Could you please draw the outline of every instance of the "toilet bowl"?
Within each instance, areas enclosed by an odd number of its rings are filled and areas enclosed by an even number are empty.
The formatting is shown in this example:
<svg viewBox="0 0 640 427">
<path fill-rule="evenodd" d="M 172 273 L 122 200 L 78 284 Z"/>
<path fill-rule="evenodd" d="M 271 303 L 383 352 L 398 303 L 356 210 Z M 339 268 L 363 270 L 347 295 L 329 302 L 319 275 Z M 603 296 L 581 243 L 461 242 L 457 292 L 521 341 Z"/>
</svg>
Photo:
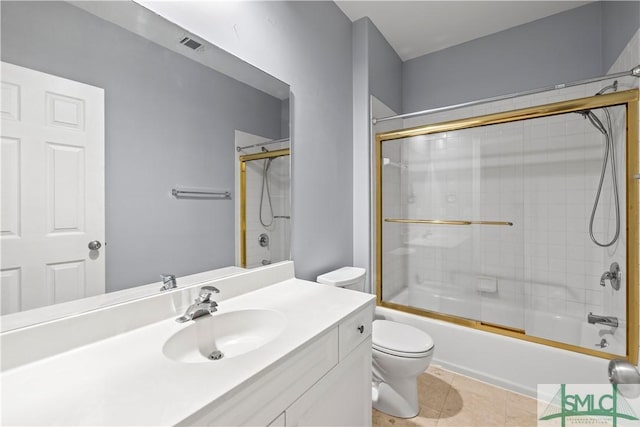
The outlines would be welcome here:
<svg viewBox="0 0 640 427">
<path fill-rule="evenodd" d="M 416 416 L 419 412 L 419 407 L 417 385 L 417 377 L 427 369 L 433 356 L 434 344 L 430 336 L 422 331 L 409 325 L 383 320 L 374 320 L 372 330 L 373 397 L 377 396 L 373 403 L 374 408 L 387 414 L 402 418 L 410 418 Z"/>
<path fill-rule="evenodd" d="M 426 370 L 433 356 L 434 342 L 428 334 L 412 326 L 386 320 L 374 320 L 372 328 L 372 399 L 374 408 L 389 415 L 402 418 L 410 418 L 416 416 L 419 411 L 417 384 L 417 377 Z M 355 267 L 344 267 L 316 277 L 318 283 L 341 287 L 357 291 L 364 291 L 364 282 L 366 270 Z"/>
</svg>

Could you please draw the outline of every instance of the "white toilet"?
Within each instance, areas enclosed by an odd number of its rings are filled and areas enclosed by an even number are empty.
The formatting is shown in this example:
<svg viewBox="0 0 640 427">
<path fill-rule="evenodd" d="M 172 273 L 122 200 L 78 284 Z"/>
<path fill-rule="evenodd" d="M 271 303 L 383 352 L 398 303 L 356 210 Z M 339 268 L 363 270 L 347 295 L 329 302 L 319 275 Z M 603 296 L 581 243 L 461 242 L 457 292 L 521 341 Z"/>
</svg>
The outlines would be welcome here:
<svg viewBox="0 0 640 427">
<path fill-rule="evenodd" d="M 410 418 L 416 416 L 419 411 L 417 384 L 417 377 L 426 370 L 433 356 L 434 346 L 432 338 L 421 330 L 406 324 L 384 320 L 374 320 L 372 330 L 373 383 L 372 388 L 373 408 L 393 416 L 403 418 Z M 317 282 L 363 292 L 366 269 L 354 267 L 345 267 L 317 276 Z"/>
</svg>

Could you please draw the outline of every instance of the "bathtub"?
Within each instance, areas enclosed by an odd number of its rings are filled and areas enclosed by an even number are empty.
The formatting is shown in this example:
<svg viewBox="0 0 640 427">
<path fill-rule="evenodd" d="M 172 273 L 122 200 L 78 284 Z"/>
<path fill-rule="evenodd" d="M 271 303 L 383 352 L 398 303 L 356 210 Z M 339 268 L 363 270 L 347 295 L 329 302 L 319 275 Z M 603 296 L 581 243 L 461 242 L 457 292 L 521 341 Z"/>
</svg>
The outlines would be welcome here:
<svg viewBox="0 0 640 427">
<path fill-rule="evenodd" d="M 621 321 L 620 325 L 616 328 L 599 325 L 589 324 L 585 318 L 580 318 L 537 311 L 525 311 L 525 330 L 528 335 L 544 338 L 551 340 L 579 346 L 590 349 L 594 349 L 616 355 L 624 355 L 626 342 L 626 327 L 625 322 Z M 600 348 L 603 338 L 606 347 Z"/>
<path fill-rule="evenodd" d="M 432 363 L 462 374 L 523 394 L 535 397 L 538 384 L 608 383 L 607 368 L 608 360 L 583 354 L 474 329 L 382 307 L 376 307 L 376 317 L 410 324 L 428 333 L 434 340 L 436 347 Z M 458 297 L 423 287 L 412 287 L 411 298 L 414 306 L 422 306 L 429 310 L 469 317 L 469 313 L 491 313 L 493 323 L 509 325 L 526 330 L 529 335 L 600 350 L 597 346 L 604 337 L 609 345 L 601 351 L 624 355 L 624 346 L 626 341 L 624 325 L 616 329 L 597 325 L 589 325 L 585 319 L 536 311 L 527 311 L 511 306 L 504 306 L 491 301 L 484 301 L 480 307 L 468 299 Z M 406 289 L 392 299 L 395 303 L 408 305 L 409 295 Z"/>
</svg>

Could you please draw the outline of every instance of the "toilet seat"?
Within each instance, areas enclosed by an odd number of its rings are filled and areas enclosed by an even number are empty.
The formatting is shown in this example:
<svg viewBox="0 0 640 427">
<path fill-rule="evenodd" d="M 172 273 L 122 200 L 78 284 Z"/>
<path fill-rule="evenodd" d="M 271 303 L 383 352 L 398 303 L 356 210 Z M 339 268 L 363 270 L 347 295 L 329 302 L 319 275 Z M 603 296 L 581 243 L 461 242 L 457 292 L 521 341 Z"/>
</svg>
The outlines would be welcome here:
<svg viewBox="0 0 640 427">
<path fill-rule="evenodd" d="M 432 352 L 434 345 L 433 339 L 426 333 L 412 326 L 395 322 L 384 320 L 374 320 L 372 330 L 372 348 L 383 353 L 399 357 L 412 358 L 422 358 L 427 356 Z"/>
</svg>

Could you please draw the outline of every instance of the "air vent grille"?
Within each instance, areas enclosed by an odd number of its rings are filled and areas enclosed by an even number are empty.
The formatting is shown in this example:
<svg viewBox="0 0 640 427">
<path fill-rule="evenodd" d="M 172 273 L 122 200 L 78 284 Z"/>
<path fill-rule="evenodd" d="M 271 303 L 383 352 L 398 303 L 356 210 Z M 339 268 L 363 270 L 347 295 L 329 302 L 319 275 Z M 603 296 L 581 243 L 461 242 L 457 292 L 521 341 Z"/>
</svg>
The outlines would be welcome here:
<svg viewBox="0 0 640 427">
<path fill-rule="evenodd" d="M 180 43 L 193 50 L 197 50 L 202 47 L 202 43 L 198 42 L 195 40 L 189 37 L 184 37 L 184 38 L 180 40 Z"/>
</svg>

